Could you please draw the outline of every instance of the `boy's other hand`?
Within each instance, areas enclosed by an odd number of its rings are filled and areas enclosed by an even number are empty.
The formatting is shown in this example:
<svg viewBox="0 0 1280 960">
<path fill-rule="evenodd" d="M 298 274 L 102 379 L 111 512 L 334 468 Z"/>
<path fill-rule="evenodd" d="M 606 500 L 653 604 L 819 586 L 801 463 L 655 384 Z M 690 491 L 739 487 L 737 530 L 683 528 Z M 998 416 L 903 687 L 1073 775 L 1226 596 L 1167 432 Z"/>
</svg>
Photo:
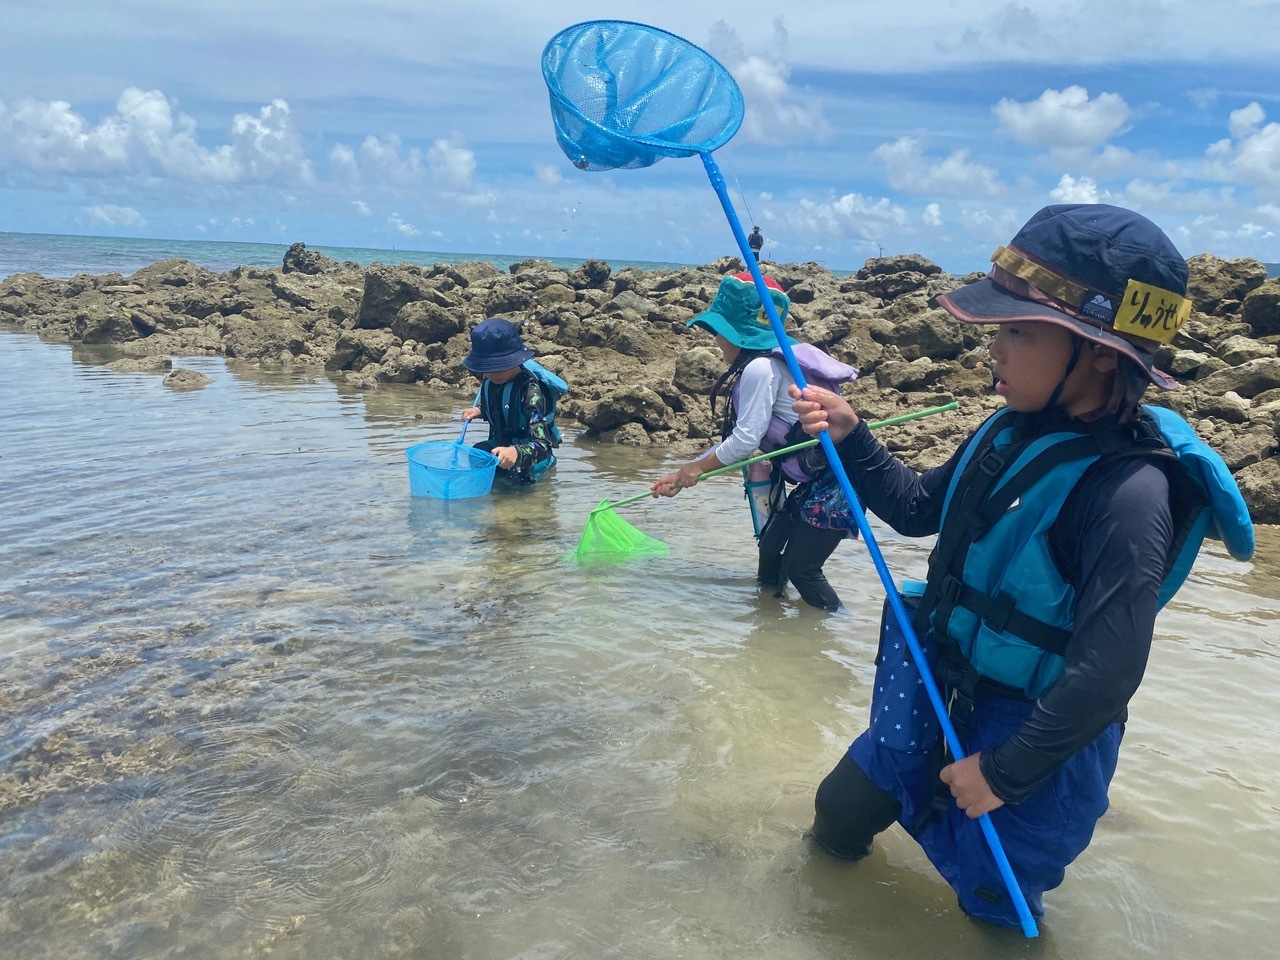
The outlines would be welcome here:
<svg viewBox="0 0 1280 960">
<path fill-rule="evenodd" d="M 494 447 L 491 452 L 498 458 L 498 466 L 504 469 L 509 469 L 515 465 L 518 456 L 518 452 L 514 446 Z"/>
<path fill-rule="evenodd" d="M 980 769 L 980 755 L 975 753 L 942 768 L 939 774 L 940 780 L 948 786 L 957 805 L 971 819 L 975 819 L 1002 806 L 1004 802 L 994 794 Z"/>
</svg>

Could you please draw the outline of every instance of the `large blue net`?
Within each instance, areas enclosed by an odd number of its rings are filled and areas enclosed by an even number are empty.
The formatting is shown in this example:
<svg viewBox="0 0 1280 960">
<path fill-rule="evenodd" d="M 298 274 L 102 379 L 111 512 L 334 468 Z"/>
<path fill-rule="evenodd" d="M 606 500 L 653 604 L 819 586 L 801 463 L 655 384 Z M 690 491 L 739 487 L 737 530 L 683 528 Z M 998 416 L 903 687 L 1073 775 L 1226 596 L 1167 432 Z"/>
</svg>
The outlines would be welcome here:
<svg viewBox="0 0 1280 960">
<path fill-rule="evenodd" d="M 652 26 L 624 21 L 587 21 L 562 30 L 549 41 L 543 51 L 542 70 L 549 92 L 557 142 L 578 169 L 593 171 L 646 167 L 664 158 L 680 158 L 713 151 L 733 137 L 741 125 L 745 108 L 741 92 L 729 72 L 709 54 L 682 38 Z"/>
</svg>

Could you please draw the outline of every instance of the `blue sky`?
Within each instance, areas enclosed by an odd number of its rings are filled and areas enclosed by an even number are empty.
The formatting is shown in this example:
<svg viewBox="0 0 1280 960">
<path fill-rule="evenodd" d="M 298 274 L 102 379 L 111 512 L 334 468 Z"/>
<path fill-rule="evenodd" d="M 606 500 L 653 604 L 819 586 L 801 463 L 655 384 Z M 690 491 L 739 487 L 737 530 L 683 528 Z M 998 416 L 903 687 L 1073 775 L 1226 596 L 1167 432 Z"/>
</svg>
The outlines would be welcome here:
<svg viewBox="0 0 1280 960">
<path fill-rule="evenodd" d="M 766 257 L 852 270 L 879 253 L 922 253 L 954 273 L 985 268 L 989 254 L 1040 206 L 1056 202 L 1112 202 L 1138 209 L 1164 227 L 1183 252 L 1280 261 L 1280 4 L 1272 0 L 1065 0 L 1053 5 L 951 0 L 872 5 L 838 0 L 785 5 L 746 0 L 720 6 L 671 0 L 619 3 L 403 0 L 176 3 L 172 0 L 9 0 L 0 41 L 0 230 L 345 246 L 702 263 L 735 250 L 725 219 L 698 160 L 667 160 L 643 170 L 585 174 L 572 167 L 555 142 L 539 55 L 552 34 L 580 20 L 612 18 L 643 21 L 686 37 L 719 57 L 741 85 L 748 109 L 741 132 L 716 154 L 741 217 L 763 227 Z"/>
</svg>

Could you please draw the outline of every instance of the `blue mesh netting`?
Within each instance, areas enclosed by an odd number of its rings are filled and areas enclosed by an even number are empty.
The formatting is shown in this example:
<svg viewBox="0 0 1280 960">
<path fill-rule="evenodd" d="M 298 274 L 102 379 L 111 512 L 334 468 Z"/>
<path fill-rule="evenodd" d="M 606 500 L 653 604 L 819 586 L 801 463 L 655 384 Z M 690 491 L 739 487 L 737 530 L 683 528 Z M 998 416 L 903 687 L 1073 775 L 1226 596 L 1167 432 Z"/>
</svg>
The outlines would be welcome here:
<svg viewBox="0 0 1280 960">
<path fill-rule="evenodd" d="M 569 159 L 581 170 L 604 170 L 645 167 L 667 157 L 686 157 L 713 151 L 731 139 L 741 125 L 744 109 L 742 94 L 729 72 L 704 50 L 671 33 L 638 23 L 605 20 L 580 23 L 558 33 L 546 44 L 542 59 L 543 76 L 548 87 L 557 140 Z"/>
</svg>

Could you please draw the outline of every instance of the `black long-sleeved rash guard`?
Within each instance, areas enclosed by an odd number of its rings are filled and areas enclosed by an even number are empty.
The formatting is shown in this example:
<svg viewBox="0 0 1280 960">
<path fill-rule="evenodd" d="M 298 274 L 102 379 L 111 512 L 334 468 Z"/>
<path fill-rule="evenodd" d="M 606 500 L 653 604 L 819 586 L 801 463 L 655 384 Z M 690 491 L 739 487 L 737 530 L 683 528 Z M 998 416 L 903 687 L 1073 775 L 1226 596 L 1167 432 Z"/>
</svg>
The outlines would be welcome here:
<svg viewBox="0 0 1280 960">
<path fill-rule="evenodd" d="M 1142 680 L 1153 635 L 1158 593 L 1174 531 L 1165 463 L 1147 458 L 1124 458 L 1103 463 L 1086 473 L 1048 533 L 1053 559 L 1064 579 L 1077 589 L 1073 632 L 1065 653 L 1065 672 L 1038 699 L 1028 719 L 1011 739 L 980 757 L 980 768 L 995 794 L 1009 804 L 1023 800 L 1058 769 L 1068 756 L 1088 743 L 1120 715 Z M 926 536 L 938 534 L 946 492 L 965 444 L 944 464 L 920 475 L 893 457 L 862 422 L 836 448 L 862 504 L 904 536 Z"/>
</svg>

